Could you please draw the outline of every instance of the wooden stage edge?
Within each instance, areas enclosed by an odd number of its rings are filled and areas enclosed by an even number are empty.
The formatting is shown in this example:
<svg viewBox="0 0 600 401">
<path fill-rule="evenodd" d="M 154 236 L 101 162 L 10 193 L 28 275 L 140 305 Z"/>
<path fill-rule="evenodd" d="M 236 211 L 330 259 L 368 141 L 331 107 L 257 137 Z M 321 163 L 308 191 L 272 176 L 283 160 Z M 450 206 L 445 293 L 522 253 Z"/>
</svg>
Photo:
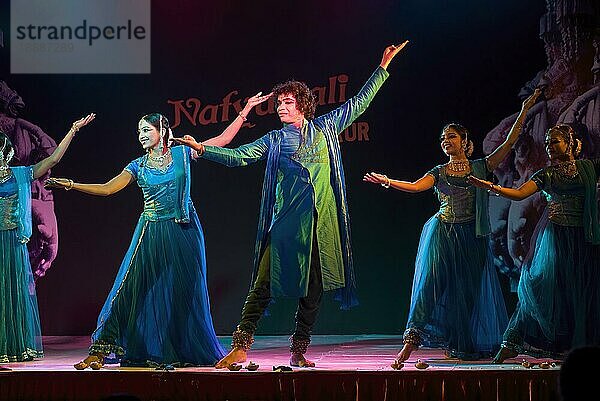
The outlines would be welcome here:
<svg viewBox="0 0 600 401">
<path fill-rule="evenodd" d="M 291 372 L 276 372 L 273 367 L 289 365 L 288 340 L 286 336 L 258 336 L 248 360 L 260 365 L 258 371 L 242 370 L 238 371 L 218 370 L 210 367 L 184 368 L 167 371 L 144 368 L 122 368 L 117 365 L 108 365 L 100 371 L 76 371 L 72 365 L 84 357 L 89 343 L 89 337 L 44 337 L 45 358 L 31 362 L 1 364 L 11 371 L 0 371 L 0 400 L 235 400 L 359 400 L 461 400 L 560 401 L 558 389 L 559 363 L 544 369 L 538 364 L 549 361 L 520 356 L 501 365 L 492 364 L 490 360 L 466 361 L 445 358 L 441 350 L 421 349 L 414 353 L 401 370 L 393 370 L 390 365 L 401 346 L 400 336 L 378 335 L 320 335 L 315 337 L 307 355 L 317 363 L 317 367 L 308 369 L 293 368 Z M 428 364 L 427 369 L 418 369 L 415 365 L 419 358 Z M 219 337 L 227 350 L 231 337 Z M 534 365 L 529 368 L 520 365 L 524 359 Z"/>
</svg>

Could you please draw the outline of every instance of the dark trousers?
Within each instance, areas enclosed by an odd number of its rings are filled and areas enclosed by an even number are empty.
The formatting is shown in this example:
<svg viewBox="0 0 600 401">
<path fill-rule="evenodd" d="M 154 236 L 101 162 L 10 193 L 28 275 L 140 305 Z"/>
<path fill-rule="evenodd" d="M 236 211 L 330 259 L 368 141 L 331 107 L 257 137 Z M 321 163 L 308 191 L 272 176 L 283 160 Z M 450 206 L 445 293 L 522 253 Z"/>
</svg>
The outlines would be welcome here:
<svg viewBox="0 0 600 401">
<path fill-rule="evenodd" d="M 309 340 L 311 332 L 317 317 L 322 297 L 323 290 L 319 252 L 316 239 L 316 233 L 314 233 L 309 273 L 308 288 L 307 295 L 299 299 L 298 306 L 295 317 L 296 325 L 293 337 L 299 340 Z M 241 330 L 254 334 L 257 328 L 257 323 L 270 303 L 271 299 L 270 288 L 270 243 L 262 256 L 257 276 L 253 286 L 249 292 L 242 310 L 242 314 L 239 326 Z"/>
</svg>

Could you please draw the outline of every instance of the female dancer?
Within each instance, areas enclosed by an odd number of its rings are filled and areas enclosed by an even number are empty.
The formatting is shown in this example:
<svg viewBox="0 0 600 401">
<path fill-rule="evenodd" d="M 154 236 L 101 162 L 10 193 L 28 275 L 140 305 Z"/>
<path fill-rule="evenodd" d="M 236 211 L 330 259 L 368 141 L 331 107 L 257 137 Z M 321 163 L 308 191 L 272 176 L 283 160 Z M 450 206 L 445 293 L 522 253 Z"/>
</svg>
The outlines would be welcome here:
<svg viewBox="0 0 600 401">
<path fill-rule="evenodd" d="M 206 279 L 205 252 L 202 228 L 190 197 L 190 159 L 196 155 L 188 148 L 181 146 L 170 147 L 171 133 L 168 120 L 160 114 L 154 113 L 142 117 L 138 124 L 139 140 L 147 154 L 128 164 L 120 174 L 104 184 L 81 184 L 69 179 L 48 179 L 46 185 L 97 195 L 106 196 L 118 192 L 135 180 L 143 191 L 144 209 L 136 227 L 132 241 L 119 270 L 113 287 L 99 315 L 88 357 L 73 366 L 79 370 L 87 368 L 100 369 L 106 356 L 113 353 L 122 366 L 155 366 L 212 365 L 223 356 L 224 352 L 215 334 L 210 311 Z M 205 142 L 222 147 L 229 143 L 237 133 L 252 108 L 270 97 L 259 94 L 250 99 L 236 118 L 222 134 Z"/>
<path fill-rule="evenodd" d="M 77 131 L 92 121 L 96 115 L 91 114 L 73 123 L 71 128 L 51 155 L 32 166 L 10 167 L 9 165 L 14 154 L 14 148 L 7 135 L 0 131 L 0 363 L 28 361 L 43 356 L 40 325 L 34 281 L 28 256 L 27 243 L 31 235 L 32 226 L 31 215 L 31 182 L 45 174 L 61 160 Z"/>
<path fill-rule="evenodd" d="M 494 359 L 495 364 L 523 353 L 537 356 L 563 358 L 572 348 L 600 344 L 600 251 L 600 228 L 598 220 L 596 185 L 600 171 L 600 159 L 590 160 L 575 160 L 581 150 L 581 142 L 571 126 L 562 124 L 549 128 L 545 140 L 546 148 L 551 164 L 535 173 L 531 178 L 517 189 L 507 188 L 473 177 L 469 179 L 472 184 L 513 200 L 522 200 L 540 190 L 547 201 L 546 213 L 541 222 L 544 226 L 539 231 L 531 261 L 524 264 L 518 287 L 518 303 L 503 337 L 502 347 Z"/>
<path fill-rule="evenodd" d="M 445 349 L 448 355 L 464 359 L 473 359 L 492 355 L 501 341 L 501 334 L 507 323 L 507 313 L 486 236 L 489 232 L 487 209 L 487 192 L 481 189 L 476 190 L 466 181 L 469 174 L 483 178 L 487 177 L 506 156 L 517 139 L 528 109 L 534 104 L 540 92 L 536 92 L 524 102 L 521 110 L 505 141 L 493 152 L 485 158 L 471 161 L 466 158 L 472 154 L 473 144 L 468 137 L 468 132 L 461 124 L 449 124 L 445 126 L 440 137 L 442 150 L 450 158 L 447 164 L 437 166 L 415 182 L 398 181 L 381 174 L 369 173 L 364 176 L 365 181 L 407 192 L 420 192 L 434 187 L 441 205 L 439 210 L 425 225 L 422 232 L 417 254 L 408 322 L 403 337 L 403 347 L 397 356 L 394 366 L 408 359 L 413 351 L 422 345 Z"/>
</svg>

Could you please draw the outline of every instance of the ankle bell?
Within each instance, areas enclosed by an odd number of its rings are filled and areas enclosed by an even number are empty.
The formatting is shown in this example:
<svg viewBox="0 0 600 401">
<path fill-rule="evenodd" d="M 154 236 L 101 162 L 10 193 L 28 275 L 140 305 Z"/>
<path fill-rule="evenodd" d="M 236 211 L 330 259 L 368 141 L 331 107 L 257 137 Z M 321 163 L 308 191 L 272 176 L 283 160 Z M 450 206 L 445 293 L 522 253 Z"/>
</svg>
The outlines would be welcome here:
<svg viewBox="0 0 600 401">
<path fill-rule="evenodd" d="M 293 336 L 291 337 L 290 338 L 290 352 L 293 354 L 305 354 L 310 343 L 310 339 L 299 339 Z"/>
<path fill-rule="evenodd" d="M 231 343 L 232 348 L 240 348 L 244 350 L 244 351 L 248 351 L 251 347 L 254 341 L 253 334 L 246 331 L 241 330 L 239 325 L 232 334 L 232 345 Z"/>
</svg>

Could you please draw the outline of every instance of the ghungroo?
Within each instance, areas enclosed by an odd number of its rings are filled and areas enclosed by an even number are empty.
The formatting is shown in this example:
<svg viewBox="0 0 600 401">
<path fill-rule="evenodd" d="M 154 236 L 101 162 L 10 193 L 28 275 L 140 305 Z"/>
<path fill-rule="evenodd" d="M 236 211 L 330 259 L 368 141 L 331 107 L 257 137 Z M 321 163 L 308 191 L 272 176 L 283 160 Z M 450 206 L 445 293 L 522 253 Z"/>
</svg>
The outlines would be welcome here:
<svg viewBox="0 0 600 401">
<path fill-rule="evenodd" d="M 98 355 L 107 356 L 113 353 L 115 354 L 115 357 L 120 358 L 125 355 L 125 349 L 118 345 L 101 340 L 100 340 L 93 343 L 89 348 L 89 355 Z"/>
<path fill-rule="evenodd" d="M 253 334 L 246 331 L 242 330 L 238 326 L 232 335 L 232 345 L 231 343 L 232 348 L 240 348 L 246 351 L 250 349 L 254 341 Z"/>
<path fill-rule="evenodd" d="M 403 335 L 403 343 L 406 344 L 411 344 L 418 347 L 422 344 L 422 340 L 421 336 L 417 330 L 412 328 L 408 328 L 410 329 L 406 329 Z"/>
<path fill-rule="evenodd" d="M 310 339 L 299 339 L 293 336 L 291 337 L 290 338 L 290 352 L 293 354 L 305 354 L 310 343 Z"/>
</svg>

